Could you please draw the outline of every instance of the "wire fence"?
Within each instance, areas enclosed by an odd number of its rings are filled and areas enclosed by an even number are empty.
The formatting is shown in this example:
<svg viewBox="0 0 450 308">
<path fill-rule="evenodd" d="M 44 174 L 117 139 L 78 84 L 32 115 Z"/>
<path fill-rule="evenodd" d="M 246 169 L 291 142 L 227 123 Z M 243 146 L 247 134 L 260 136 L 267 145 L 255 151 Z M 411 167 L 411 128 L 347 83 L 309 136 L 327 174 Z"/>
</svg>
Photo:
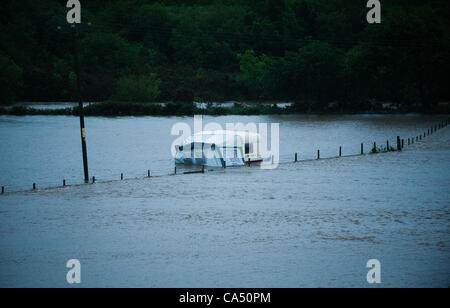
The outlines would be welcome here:
<svg viewBox="0 0 450 308">
<path fill-rule="evenodd" d="M 200 166 L 194 169 L 188 170 L 183 170 L 184 168 L 177 168 L 176 164 L 173 170 L 168 173 L 162 174 L 153 174 L 151 170 L 130 176 L 123 173 L 116 175 L 111 174 L 98 177 L 94 176 L 90 178 L 89 183 L 85 183 L 84 181 L 70 182 L 66 179 L 62 179 L 60 183 L 54 181 L 34 183 L 30 183 L 28 188 L 21 185 L 11 185 L 1 186 L 1 195 L 6 195 L 16 193 L 35 191 L 40 191 L 74 186 L 89 185 L 97 183 L 106 183 L 126 180 L 152 178 L 158 178 L 172 176 L 195 174 L 203 174 L 207 172 L 212 172 L 220 170 L 225 170 L 226 166 L 223 168 L 212 168 L 205 166 Z M 288 164 L 319 160 L 348 157 L 352 157 L 370 154 L 375 154 L 393 152 L 399 152 L 407 147 L 411 147 L 424 140 L 438 131 L 448 126 L 449 120 L 445 120 L 434 125 L 418 135 L 406 138 L 396 137 L 396 141 L 393 145 L 388 139 L 384 145 L 375 142 L 367 147 L 367 144 L 361 143 L 361 149 L 360 153 L 351 153 L 346 155 L 342 154 L 344 150 L 342 146 L 337 149 L 336 156 L 321 156 L 321 151 L 317 148 L 316 157 L 312 157 L 301 159 L 298 152 L 288 155 L 280 156 L 278 164 Z M 272 156 L 267 163 L 274 163 L 274 157 Z"/>
</svg>

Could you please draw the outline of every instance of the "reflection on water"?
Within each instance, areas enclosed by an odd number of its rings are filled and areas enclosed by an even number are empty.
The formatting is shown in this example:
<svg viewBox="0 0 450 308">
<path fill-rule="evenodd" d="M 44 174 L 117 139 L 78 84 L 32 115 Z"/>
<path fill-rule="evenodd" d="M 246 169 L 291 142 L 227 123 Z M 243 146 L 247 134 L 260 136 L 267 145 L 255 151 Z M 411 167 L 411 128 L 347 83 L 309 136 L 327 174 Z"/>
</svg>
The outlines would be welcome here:
<svg viewBox="0 0 450 308">
<path fill-rule="evenodd" d="M 0 196 L 0 286 L 67 286 L 65 262 L 73 258 L 79 259 L 83 267 L 83 286 L 208 287 L 286 287 L 325 286 L 366 287 L 367 260 L 375 258 L 382 262 L 382 286 L 449 286 L 450 282 L 449 258 L 450 248 L 449 226 L 450 218 L 450 131 L 446 128 L 402 152 L 297 163 L 287 163 L 269 171 L 252 168 L 229 169 L 208 173 L 122 181 Z M 438 120 L 434 117 L 406 116 L 267 116 L 261 117 L 207 117 L 206 121 L 229 122 L 280 122 L 281 151 L 284 161 L 293 160 L 293 152 L 299 152 L 302 158 L 314 157 L 317 147 L 325 156 L 336 156 L 338 147 L 343 146 L 344 154 L 359 153 L 361 142 L 381 144 L 388 139 L 394 144 L 396 136 L 416 136 Z M 69 117 L 0 117 L 1 137 L 1 181 L 14 181 L 19 185 L 72 175 L 74 181 L 82 177 L 78 124 L 77 119 Z M 178 121 L 194 122 L 189 118 L 87 118 L 90 170 L 99 178 L 120 174 L 145 176 L 149 168 L 160 174 L 172 173 L 174 166 L 169 147 L 175 137 L 169 135 L 171 126 Z"/>
</svg>

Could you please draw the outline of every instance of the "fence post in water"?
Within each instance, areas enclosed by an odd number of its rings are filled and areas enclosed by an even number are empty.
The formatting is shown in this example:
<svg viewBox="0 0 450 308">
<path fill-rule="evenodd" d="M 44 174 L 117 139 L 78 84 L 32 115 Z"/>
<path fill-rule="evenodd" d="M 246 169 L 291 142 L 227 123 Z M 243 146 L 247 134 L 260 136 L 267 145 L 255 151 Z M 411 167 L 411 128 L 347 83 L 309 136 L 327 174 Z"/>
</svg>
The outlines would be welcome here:
<svg viewBox="0 0 450 308">
<path fill-rule="evenodd" d="M 389 140 L 387 140 L 387 152 L 391 151 L 390 150 L 390 147 Z"/>
<path fill-rule="evenodd" d="M 404 146 L 404 139 L 401 139 L 401 147 L 403 150 Z"/>
<path fill-rule="evenodd" d="M 121 180 L 125 179 L 124 178 L 124 176 L 122 172 L 121 174 Z"/>
<path fill-rule="evenodd" d="M 95 176 L 93 176 L 92 181 L 93 185 L 96 181 L 96 180 Z"/>
<path fill-rule="evenodd" d="M 408 145 L 412 144 L 410 142 L 410 138 L 408 138 Z"/>
<path fill-rule="evenodd" d="M 373 153 L 377 153 L 378 152 L 377 149 L 376 142 L 374 142 L 373 149 Z"/>
<path fill-rule="evenodd" d="M 317 158 L 319 161 L 320 157 L 320 150 L 317 150 Z"/>
<path fill-rule="evenodd" d="M 361 144 L 361 155 L 365 154 L 364 153 L 364 146 L 362 142 Z"/>
<path fill-rule="evenodd" d="M 151 173 L 149 169 L 148 171 L 148 178 L 152 177 L 151 176 Z"/>
<path fill-rule="evenodd" d="M 4 194 L 5 192 L 5 188 L 3 185 L 1 188 L 1 194 Z"/>
<path fill-rule="evenodd" d="M 400 137 L 398 135 L 397 138 L 397 151 L 401 151 L 402 150 L 401 145 Z"/>
<path fill-rule="evenodd" d="M 295 156 L 295 161 L 293 162 L 298 162 L 298 154 L 296 151 Z"/>
<path fill-rule="evenodd" d="M 339 149 L 339 157 L 342 157 L 342 146 L 340 146 Z"/>
<path fill-rule="evenodd" d="M 63 187 L 67 186 L 66 185 L 66 180 L 64 178 L 63 183 Z"/>
<path fill-rule="evenodd" d="M 36 183 L 33 183 L 33 190 L 36 190 Z"/>
</svg>

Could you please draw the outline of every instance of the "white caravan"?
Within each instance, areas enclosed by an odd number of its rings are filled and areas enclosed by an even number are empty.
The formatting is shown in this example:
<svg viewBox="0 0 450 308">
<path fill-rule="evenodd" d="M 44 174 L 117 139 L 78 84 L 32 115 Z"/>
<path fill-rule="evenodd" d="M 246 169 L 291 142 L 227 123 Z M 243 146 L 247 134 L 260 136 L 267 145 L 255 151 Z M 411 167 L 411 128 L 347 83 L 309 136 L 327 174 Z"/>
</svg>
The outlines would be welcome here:
<svg viewBox="0 0 450 308">
<path fill-rule="evenodd" d="M 194 165 L 198 165 L 214 167 L 229 167 L 255 164 L 259 164 L 264 160 L 261 156 L 261 138 L 259 134 L 245 131 L 236 131 L 218 130 L 216 131 L 203 131 L 195 134 L 189 137 L 180 145 L 176 145 L 176 155 L 175 160 L 176 164 Z"/>
</svg>

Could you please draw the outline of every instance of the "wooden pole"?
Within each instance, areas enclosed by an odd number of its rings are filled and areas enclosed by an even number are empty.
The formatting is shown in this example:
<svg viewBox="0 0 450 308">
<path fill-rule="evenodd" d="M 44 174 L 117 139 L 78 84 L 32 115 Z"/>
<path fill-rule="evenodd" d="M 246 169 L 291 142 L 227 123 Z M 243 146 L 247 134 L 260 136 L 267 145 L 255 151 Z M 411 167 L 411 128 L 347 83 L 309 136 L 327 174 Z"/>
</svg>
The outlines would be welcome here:
<svg viewBox="0 0 450 308">
<path fill-rule="evenodd" d="M 339 149 L 339 157 L 342 157 L 342 146 L 340 146 Z"/>
<path fill-rule="evenodd" d="M 77 39 L 77 30 L 74 28 L 72 32 L 73 40 L 74 58 L 75 72 L 76 76 L 77 92 L 77 96 L 79 109 L 80 123 L 81 138 L 82 148 L 83 166 L 84 170 L 85 183 L 88 183 L 89 179 L 88 162 L 87 154 L 86 135 L 84 115 L 82 98 L 81 97 L 81 91 L 80 72 L 78 56 Z"/>
<path fill-rule="evenodd" d="M 317 158 L 319 161 L 320 157 L 320 150 L 317 150 Z"/>
<path fill-rule="evenodd" d="M 33 183 L 33 190 L 36 190 L 36 183 Z"/>
<path fill-rule="evenodd" d="M 64 178 L 63 183 L 63 187 L 67 186 L 66 185 L 66 180 Z"/>
<path fill-rule="evenodd" d="M 152 177 L 151 176 L 151 173 L 149 169 L 148 171 L 148 178 Z"/>
<path fill-rule="evenodd" d="M 96 180 L 95 176 L 93 176 L 92 181 L 93 185 L 96 181 Z"/>
<path fill-rule="evenodd" d="M 364 146 L 362 142 L 361 144 L 361 155 L 365 154 L 364 153 Z"/>
<path fill-rule="evenodd" d="M 376 153 L 377 153 L 377 151 L 376 142 L 374 142 L 373 148 L 373 152 Z"/>
<path fill-rule="evenodd" d="M 294 162 L 298 162 L 298 154 L 296 151 L 295 155 L 295 159 Z"/>
<path fill-rule="evenodd" d="M 3 185 L 1 188 L 1 194 L 4 194 L 5 192 L 5 188 Z"/>
<path fill-rule="evenodd" d="M 408 139 L 408 145 L 412 144 L 411 143 L 411 141 L 409 137 Z"/>
<path fill-rule="evenodd" d="M 124 176 L 122 172 L 121 174 L 121 180 L 125 179 L 124 178 Z"/>
<path fill-rule="evenodd" d="M 401 139 L 401 146 L 403 150 L 404 147 L 404 139 Z"/>
<path fill-rule="evenodd" d="M 397 150 L 400 151 L 402 150 L 401 145 L 400 137 L 398 135 L 397 138 Z"/>
<path fill-rule="evenodd" d="M 390 150 L 390 147 L 389 140 L 387 140 L 387 152 L 391 151 Z"/>
</svg>

